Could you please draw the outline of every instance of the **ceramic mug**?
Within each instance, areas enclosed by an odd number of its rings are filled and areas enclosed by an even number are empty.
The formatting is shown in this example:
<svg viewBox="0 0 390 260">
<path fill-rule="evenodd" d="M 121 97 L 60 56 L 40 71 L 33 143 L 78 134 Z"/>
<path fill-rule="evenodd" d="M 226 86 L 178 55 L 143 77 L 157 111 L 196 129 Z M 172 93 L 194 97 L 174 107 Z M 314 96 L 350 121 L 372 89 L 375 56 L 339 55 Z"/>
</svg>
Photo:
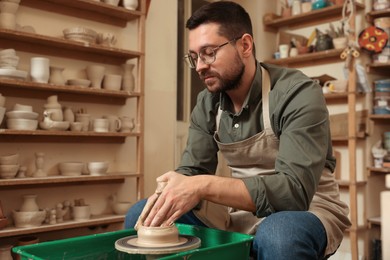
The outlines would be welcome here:
<svg viewBox="0 0 390 260">
<path fill-rule="evenodd" d="M 108 132 L 109 130 L 109 123 L 108 119 L 104 118 L 95 118 L 97 119 L 93 119 L 93 124 L 92 122 L 93 127 L 93 131 L 98 132 Z"/>
<path fill-rule="evenodd" d="M 122 123 L 118 116 L 112 115 L 107 115 L 102 118 L 104 118 L 108 119 L 109 123 L 109 132 L 116 132 L 120 130 L 122 126 Z"/>
</svg>

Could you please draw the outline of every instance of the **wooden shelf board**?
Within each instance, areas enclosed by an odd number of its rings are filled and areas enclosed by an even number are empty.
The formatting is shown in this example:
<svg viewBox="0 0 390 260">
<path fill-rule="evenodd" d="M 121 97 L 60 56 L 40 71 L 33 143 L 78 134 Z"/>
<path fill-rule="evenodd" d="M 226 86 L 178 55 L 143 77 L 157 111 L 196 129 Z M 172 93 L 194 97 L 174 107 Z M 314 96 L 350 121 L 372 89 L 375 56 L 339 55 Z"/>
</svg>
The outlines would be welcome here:
<svg viewBox="0 0 390 260">
<path fill-rule="evenodd" d="M 297 27 L 297 26 L 301 27 L 310 25 L 319 24 L 329 21 L 339 20 L 342 14 L 343 5 L 334 5 L 329 7 L 323 8 L 305 13 L 288 17 L 283 17 L 275 19 L 271 21 L 265 21 L 264 24 L 266 30 L 275 30 L 284 27 Z M 365 5 L 358 3 L 356 3 L 357 9 L 364 9 Z"/>
<path fill-rule="evenodd" d="M 368 222 L 371 224 L 377 225 L 381 225 L 381 217 L 379 216 L 377 217 L 372 217 L 368 219 Z"/>
<path fill-rule="evenodd" d="M 66 221 L 62 223 L 52 224 L 43 224 L 42 226 L 36 227 L 25 228 L 7 227 L 1 230 L 0 231 L 0 237 L 9 237 L 23 235 L 40 233 L 47 232 L 84 227 L 89 227 L 94 226 L 112 224 L 117 223 L 121 223 L 125 220 L 123 215 L 92 215 L 91 219 L 82 221 Z"/>
<path fill-rule="evenodd" d="M 74 0 L 70 1 L 58 0 L 29 0 L 27 1 L 21 1 L 20 4 L 28 7 L 44 10 L 50 12 L 54 12 L 69 16 L 80 18 L 81 17 L 98 22 L 112 25 L 121 27 L 125 27 L 128 22 L 139 18 L 143 14 L 139 11 L 128 10 L 120 6 L 115 6 L 104 3 L 99 1 L 83 0 Z M 58 8 L 58 5 L 61 5 L 61 8 Z"/>
<path fill-rule="evenodd" d="M 372 114 L 368 116 L 370 117 L 369 118 L 372 120 L 390 120 L 390 115 L 388 114 Z"/>
<path fill-rule="evenodd" d="M 72 185 L 77 184 L 103 183 L 119 183 L 124 182 L 125 178 L 134 177 L 136 178 L 140 176 L 139 174 L 121 173 L 109 173 L 108 175 L 96 176 L 91 175 L 71 176 L 58 176 L 36 177 L 19 178 L 7 179 L 0 179 L 0 187 L 30 186 L 37 185 L 43 185 L 47 184 L 51 185 L 58 184 L 68 184 Z"/>
<path fill-rule="evenodd" d="M 138 58 L 143 54 L 140 52 L 127 50 L 111 47 L 102 46 L 97 44 L 87 44 L 75 41 L 67 40 L 63 38 L 57 37 L 46 36 L 38 34 L 22 32 L 13 30 L 0 29 L 1 48 L 13 48 L 21 51 L 32 52 L 36 53 L 37 52 L 47 55 L 51 55 L 97 62 L 102 63 L 121 64 L 130 59 Z"/>
<path fill-rule="evenodd" d="M 390 168 L 379 168 L 373 167 L 369 167 L 367 168 L 371 175 L 372 174 L 386 174 L 390 173 Z"/>
<path fill-rule="evenodd" d="M 0 129 L 0 141 L 3 142 L 55 142 L 59 143 L 63 142 L 68 143 L 68 142 L 85 143 L 123 143 L 127 137 L 139 137 L 142 135 L 139 133 L 123 133 L 119 132 L 113 133 L 100 133 L 91 131 L 85 132 L 64 131 L 44 130 L 22 130 Z"/>
<path fill-rule="evenodd" d="M 16 90 L 25 89 L 44 91 L 59 93 L 58 92 L 68 93 L 81 94 L 90 96 L 92 95 L 108 97 L 121 98 L 125 99 L 128 98 L 140 96 L 140 93 L 131 92 L 127 91 L 121 91 L 123 90 L 118 91 L 102 89 L 98 89 L 88 88 L 78 86 L 62 85 L 58 85 L 39 83 L 28 81 L 11 79 L 4 77 L 0 77 L 0 86 L 6 90 L 10 88 L 15 88 Z M 20 91 L 17 91 L 20 97 Z"/>
<path fill-rule="evenodd" d="M 366 16 L 368 22 L 373 23 L 373 21 L 375 18 L 384 17 L 390 17 L 390 8 L 389 8 L 382 10 L 378 10 L 372 11 L 367 13 Z"/>
<path fill-rule="evenodd" d="M 353 185 L 355 185 L 350 182 L 351 181 L 343 180 L 337 180 L 338 183 L 340 188 L 348 188 Z M 356 186 L 361 187 L 365 186 L 367 182 L 365 181 L 357 181 L 356 184 Z"/>
<path fill-rule="evenodd" d="M 390 67 L 390 62 L 386 63 L 371 63 L 366 65 L 366 71 L 369 73 L 374 73 L 379 74 L 388 75 L 388 74 Z"/>
<path fill-rule="evenodd" d="M 278 59 L 270 59 L 265 61 L 265 63 L 268 63 L 280 65 L 284 66 L 295 67 L 311 65 L 316 65 L 322 62 L 329 62 L 329 60 L 340 61 L 342 61 L 340 57 L 340 53 L 341 54 L 343 50 L 341 49 L 332 49 L 330 50 L 329 50 L 318 52 L 303 54 L 293 57 Z"/>
</svg>

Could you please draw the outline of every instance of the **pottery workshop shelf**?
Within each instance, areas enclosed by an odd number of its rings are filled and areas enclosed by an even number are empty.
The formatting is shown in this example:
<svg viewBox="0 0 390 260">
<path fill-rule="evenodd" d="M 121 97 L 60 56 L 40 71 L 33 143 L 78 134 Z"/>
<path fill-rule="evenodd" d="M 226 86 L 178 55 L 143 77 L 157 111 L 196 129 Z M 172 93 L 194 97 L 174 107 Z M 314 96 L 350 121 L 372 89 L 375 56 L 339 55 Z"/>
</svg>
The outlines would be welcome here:
<svg viewBox="0 0 390 260">
<path fill-rule="evenodd" d="M 369 118 L 372 120 L 379 120 L 377 121 L 384 120 L 390 120 L 390 115 L 382 114 L 373 114 L 369 115 Z"/>
<path fill-rule="evenodd" d="M 41 226 L 37 227 L 24 228 L 8 227 L 0 231 L 0 237 L 7 237 L 23 235 L 54 231 L 84 227 L 92 227 L 102 225 L 106 225 L 116 223 L 123 223 L 124 219 L 124 215 L 92 215 L 89 220 L 77 221 L 66 221 L 62 223 L 54 224 L 48 225 L 50 224 L 45 224 Z"/>
<path fill-rule="evenodd" d="M 342 12 L 343 5 L 334 5 L 329 7 L 323 8 L 317 10 L 313 10 L 309 12 L 284 18 L 280 17 L 280 18 L 273 19 L 269 21 L 265 20 L 264 23 L 265 29 L 269 31 L 274 31 L 280 28 L 285 27 L 303 27 L 311 25 L 319 24 L 336 20 L 340 19 Z M 356 7 L 361 10 L 365 8 L 365 5 L 358 3 L 357 2 Z"/>
<path fill-rule="evenodd" d="M 21 5 L 24 5 L 29 7 L 52 11 L 54 6 L 54 9 L 58 13 L 79 17 L 81 12 L 83 17 L 86 17 L 91 20 L 95 20 L 99 22 L 106 23 L 122 27 L 125 27 L 128 21 L 139 19 L 142 13 L 140 11 L 136 11 L 128 10 L 122 7 L 110 5 L 99 1 L 83 0 L 74 0 L 70 1 L 58 0 L 30 0 L 26 1 L 21 1 Z M 55 8 L 55 7 L 59 5 L 63 8 Z"/>
<path fill-rule="evenodd" d="M 369 12 L 366 14 L 366 18 L 368 21 L 368 22 L 372 23 L 375 18 L 390 16 L 390 10 L 388 7 L 387 9 L 381 10 L 377 10 Z"/>
<path fill-rule="evenodd" d="M 302 54 L 295 57 L 284 58 L 280 59 L 274 59 L 266 60 L 265 63 L 270 63 L 284 66 L 289 67 L 298 67 L 316 64 L 316 65 L 324 63 L 328 63 L 333 60 L 341 60 L 340 55 L 343 51 L 343 49 L 331 49 L 329 50 L 323 51 L 305 54 Z"/>
<path fill-rule="evenodd" d="M 87 44 L 80 42 L 68 40 L 58 37 L 54 37 L 37 34 L 4 29 L 0 29 L 0 39 L 2 43 L 2 48 L 13 48 L 20 51 L 33 52 L 39 53 L 47 55 L 52 55 L 62 57 L 96 62 L 100 63 L 123 64 L 129 59 L 138 58 L 143 55 L 141 52 L 121 49 L 112 47 L 108 47 L 96 44 Z"/>
<path fill-rule="evenodd" d="M 61 131 L 47 130 L 22 130 L 0 129 L 0 141 L 5 142 L 48 142 L 81 143 L 123 143 L 127 137 L 139 137 L 141 133 L 130 132 L 120 133 L 122 132 L 109 133 L 88 131 L 88 132 Z"/>
<path fill-rule="evenodd" d="M 11 188 L 29 186 L 43 186 L 48 184 L 51 185 L 62 185 L 67 184 L 71 185 L 80 184 L 80 185 L 102 183 L 123 183 L 126 178 L 132 177 L 137 178 L 141 176 L 139 174 L 123 173 L 111 173 L 111 174 L 99 176 L 86 175 L 76 176 L 57 176 L 37 177 L 6 179 L 0 179 L 0 187 L 5 188 L 9 187 Z"/>
<path fill-rule="evenodd" d="M 16 91 L 17 96 L 20 96 L 20 89 L 26 89 L 36 91 L 34 90 L 53 92 L 57 94 L 58 92 L 65 93 L 70 93 L 88 95 L 88 97 L 92 96 L 98 96 L 111 97 L 125 99 L 140 96 L 140 93 L 124 91 L 123 90 L 115 91 L 117 90 L 98 89 L 88 88 L 76 86 L 64 85 L 56 85 L 40 83 L 28 81 L 17 80 L 5 78 L 0 77 L 0 88 L 4 88 L 1 93 L 11 92 L 12 94 L 12 90 Z"/>
<path fill-rule="evenodd" d="M 388 75 L 390 68 L 390 62 L 386 63 L 371 63 L 367 65 L 367 72 L 372 73 L 377 73 L 385 75 Z"/>
</svg>

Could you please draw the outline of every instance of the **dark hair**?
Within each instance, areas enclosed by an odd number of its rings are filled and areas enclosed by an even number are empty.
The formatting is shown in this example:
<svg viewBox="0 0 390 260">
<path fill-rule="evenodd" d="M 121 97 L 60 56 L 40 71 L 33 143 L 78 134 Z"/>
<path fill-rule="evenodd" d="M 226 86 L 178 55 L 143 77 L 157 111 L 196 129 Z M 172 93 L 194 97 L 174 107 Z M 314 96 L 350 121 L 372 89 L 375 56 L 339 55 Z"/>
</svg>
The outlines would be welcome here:
<svg viewBox="0 0 390 260">
<path fill-rule="evenodd" d="M 236 3 L 227 1 L 221 1 L 217 2 L 214 2 L 203 6 L 196 10 L 191 17 L 187 20 L 186 27 L 190 30 L 197 28 L 200 25 L 210 23 L 216 23 L 220 25 L 219 31 L 218 33 L 222 36 L 226 37 L 227 39 L 231 39 L 242 36 L 244 33 L 248 33 L 253 37 L 251 20 L 248 14 L 243 7 Z"/>
</svg>

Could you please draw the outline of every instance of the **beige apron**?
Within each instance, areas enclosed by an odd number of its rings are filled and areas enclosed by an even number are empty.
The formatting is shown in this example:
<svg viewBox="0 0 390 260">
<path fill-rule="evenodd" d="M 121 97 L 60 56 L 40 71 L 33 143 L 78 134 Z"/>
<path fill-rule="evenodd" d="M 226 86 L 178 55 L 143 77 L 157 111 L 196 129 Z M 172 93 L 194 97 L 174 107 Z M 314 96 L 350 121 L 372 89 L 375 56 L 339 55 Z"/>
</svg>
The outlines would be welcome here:
<svg viewBox="0 0 390 260">
<path fill-rule="evenodd" d="M 220 176 L 239 178 L 250 177 L 256 175 L 267 175 L 275 173 L 274 165 L 278 153 L 279 141 L 273 132 L 271 125 L 269 114 L 269 102 L 268 95 L 270 91 L 270 81 L 268 72 L 262 66 L 262 90 L 264 130 L 257 134 L 243 141 L 225 144 L 220 142 L 217 134 L 219 126 L 220 116 L 222 111 L 219 109 L 217 117 L 217 129 L 213 137 L 217 143 L 221 153 L 230 169 L 228 171 L 219 169 L 216 174 Z M 348 212 L 348 208 L 344 203 L 339 200 L 338 184 L 330 170 L 325 168 L 323 172 L 320 180 L 318 189 L 311 202 L 309 211 L 313 213 L 320 219 L 324 226 L 327 233 L 328 244 L 325 255 L 333 253 L 339 245 L 343 237 L 343 231 L 351 224 L 347 218 Z M 263 218 L 258 218 L 251 212 L 229 208 L 224 206 L 206 201 L 202 201 L 200 210 L 194 210 L 194 214 L 204 223 L 210 227 L 226 230 L 250 234 L 255 234 L 258 226 Z"/>
</svg>

